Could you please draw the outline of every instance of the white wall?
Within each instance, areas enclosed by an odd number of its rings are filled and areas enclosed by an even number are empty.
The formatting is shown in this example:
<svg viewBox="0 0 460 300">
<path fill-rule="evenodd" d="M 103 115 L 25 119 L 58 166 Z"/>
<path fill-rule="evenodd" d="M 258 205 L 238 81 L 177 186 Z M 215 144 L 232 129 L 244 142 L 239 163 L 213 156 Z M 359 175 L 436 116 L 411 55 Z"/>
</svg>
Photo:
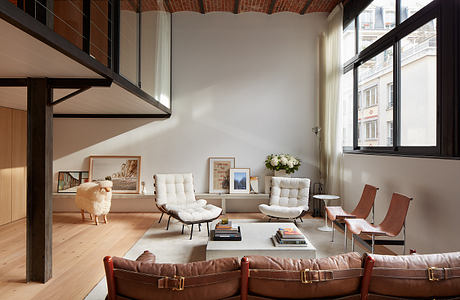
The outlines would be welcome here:
<svg viewBox="0 0 460 300">
<path fill-rule="evenodd" d="M 196 192 L 208 192 L 208 156 L 235 156 L 237 167 L 249 167 L 253 175 L 262 177 L 267 172 L 264 167 L 265 155 L 272 153 L 288 153 L 298 156 L 302 161 L 302 165 L 296 176 L 317 179 L 315 135 L 310 130 L 316 125 L 317 49 L 317 37 L 324 28 L 325 14 L 310 14 L 303 16 L 287 13 L 272 15 L 249 13 L 235 15 L 227 13 L 212 13 L 204 15 L 193 13 L 179 13 L 173 15 L 173 89 L 172 100 L 173 114 L 171 118 L 163 121 L 139 120 L 88 120 L 56 119 L 54 126 L 54 171 L 88 169 L 88 155 L 142 155 L 141 180 L 145 180 L 149 191 L 153 191 L 152 174 L 164 172 L 194 172 Z M 263 190 L 263 182 L 261 178 L 259 190 Z"/>
<path fill-rule="evenodd" d="M 376 219 L 377 224 L 382 221 L 387 211 L 393 191 L 415 198 L 410 205 L 407 217 L 407 249 L 414 248 L 420 253 L 428 253 L 452 251 L 460 250 L 459 227 L 458 223 L 460 203 L 459 183 L 460 175 L 460 161 L 454 160 L 433 159 L 350 154 L 344 156 L 344 204 L 347 209 L 352 210 L 359 200 L 364 184 L 368 183 L 379 187 L 375 203 Z M 402 247 L 398 247 L 394 250 L 401 254 Z"/>
</svg>

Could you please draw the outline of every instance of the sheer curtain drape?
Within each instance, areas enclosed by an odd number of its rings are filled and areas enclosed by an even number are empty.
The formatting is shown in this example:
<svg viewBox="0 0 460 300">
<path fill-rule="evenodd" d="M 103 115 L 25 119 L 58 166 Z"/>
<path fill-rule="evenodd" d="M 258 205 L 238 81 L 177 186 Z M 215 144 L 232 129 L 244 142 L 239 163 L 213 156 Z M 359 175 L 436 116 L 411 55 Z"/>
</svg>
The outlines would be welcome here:
<svg viewBox="0 0 460 300">
<path fill-rule="evenodd" d="M 342 151 L 342 122 L 340 86 L 342 73 L 341 50 L 343 19 L 343 8 L 340 3 L 329 15 L 327 21 L 327 31 L 321 35 L 320 42 L 320 78 L 319 121 L 321 129 L 320 136 L 321 149 L 320 158 L 320 172 L 325 191 L 330 194 L 341 195 L 343 154 Z"/>
</svg>

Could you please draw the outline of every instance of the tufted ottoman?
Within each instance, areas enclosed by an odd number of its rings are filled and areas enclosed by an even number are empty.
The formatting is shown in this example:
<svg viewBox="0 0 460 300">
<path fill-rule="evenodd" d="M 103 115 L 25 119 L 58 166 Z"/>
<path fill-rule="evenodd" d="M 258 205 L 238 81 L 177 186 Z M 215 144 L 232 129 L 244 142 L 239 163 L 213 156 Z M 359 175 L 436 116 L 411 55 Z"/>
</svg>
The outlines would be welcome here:
<svg viewBox="0 0 460 300">
<path fill-rule="evenodd" d="M 206 204 L 205 206 L 200 206 L 188 207 L 170 210 L 169 212 L 171 216 L 183 223 L 182 230 L 182 234 L 184 229 L 184 225 L 191 225 L 191 230 L 190 239 L 192 239 L 194 224 L 198 224 L 200 230 L 201 223 L 207 223 L 208 236 L 209 234 L 209 222 L 213 221 L 219 217 L 223 209 L 210 204 Z"/>
<path fill-rule="evenodd" d="M 270 197 L 270 205 L 263 204 L 259 205 L 259 210 L 267 216 L 282 219 L 294 219 L 302 217 L 308 211 L 308 203 L 310 180 L 306 178 L 296 178 L 274 177 L 272 179 L 272 185 Z"/>
</svg>

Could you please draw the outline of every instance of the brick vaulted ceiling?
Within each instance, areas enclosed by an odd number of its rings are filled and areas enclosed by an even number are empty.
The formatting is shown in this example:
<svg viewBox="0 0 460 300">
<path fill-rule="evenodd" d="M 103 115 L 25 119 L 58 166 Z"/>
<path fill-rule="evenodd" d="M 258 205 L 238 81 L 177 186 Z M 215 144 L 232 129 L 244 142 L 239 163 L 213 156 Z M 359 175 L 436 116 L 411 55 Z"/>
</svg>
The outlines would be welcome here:
<svg viewBox="0 0 460 300">
<path fill-rule="evenodd" d="M 143 0 L 141 6 L 141 11 L 158 10 L 165 10 L 173 13 L 185 11 L 191 11 L 199 13 L 220 12 L 240 13 L 247 12 L 257 12 L 271 14 L 282 12 L 290 12 L 299 14 L 303 14 L 315 12 L 331 12 L 334 7 L 340 2 L 348 2 L 341 0 Z M 122 0 L 121 5 L 122 9 L 133 9 L 130 4 L 136 3 L 131 0 Z"/>
</svg>

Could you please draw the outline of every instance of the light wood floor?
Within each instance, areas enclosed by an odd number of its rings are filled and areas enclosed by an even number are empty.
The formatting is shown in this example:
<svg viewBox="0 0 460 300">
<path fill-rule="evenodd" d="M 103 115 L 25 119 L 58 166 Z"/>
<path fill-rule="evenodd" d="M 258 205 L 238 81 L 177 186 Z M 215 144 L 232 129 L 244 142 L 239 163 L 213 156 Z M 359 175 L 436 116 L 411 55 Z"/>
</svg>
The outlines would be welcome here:
<svg viewBox="0 0 460 300">
<path fill-rule="evenodd" d="M 122 256 L 128 251 L 153 223 L 158 221 L 160 213 L 113 213 L 109 215 L 109 224 L 102 224 L 95 226 L 93 222 L 88 219 L 83 222 L 79 213 L 54 213 L 53 218 L 53 278 L 45 284 L 33 283 L 25 284 L 25 242 L 26 236 L 25 229 L 26 223 L 24 219 L 5 225 L 0 226 L 0 299 L 83 299 L 101 279 L 104 275 L 102 259 L 105 255 Z M 263 215 L 259 213 L 227 213 L 227 217 L 233 219 L 263 219 Z M 380 245 L 376 250 L 379 253 L 391 254 L 392 252 Z M 304 219 L 313 218 L 306 215 Z"/>
<path fill-rule="evenodd" d="M 109 223 L 96 226 L 88 219 L 83 223 L 79 213 L 58 213 L 53 215 L 53 278 L 45 284 L 35 283 L 25 283 L 25 241 L 26 237 L 25 228 L 26 221 L 23 219 L 10 224 L 0 226 L 0 299 L 83 299 L 89 292 L 101 279 L 104 275 L 102 259 L 105 255 L 123 256 L 154 222 L 158 220 L 160 214 L 150 213 L 137 213 L 121 214 L 113 213 L 109 215 Z"/>
</svg>

